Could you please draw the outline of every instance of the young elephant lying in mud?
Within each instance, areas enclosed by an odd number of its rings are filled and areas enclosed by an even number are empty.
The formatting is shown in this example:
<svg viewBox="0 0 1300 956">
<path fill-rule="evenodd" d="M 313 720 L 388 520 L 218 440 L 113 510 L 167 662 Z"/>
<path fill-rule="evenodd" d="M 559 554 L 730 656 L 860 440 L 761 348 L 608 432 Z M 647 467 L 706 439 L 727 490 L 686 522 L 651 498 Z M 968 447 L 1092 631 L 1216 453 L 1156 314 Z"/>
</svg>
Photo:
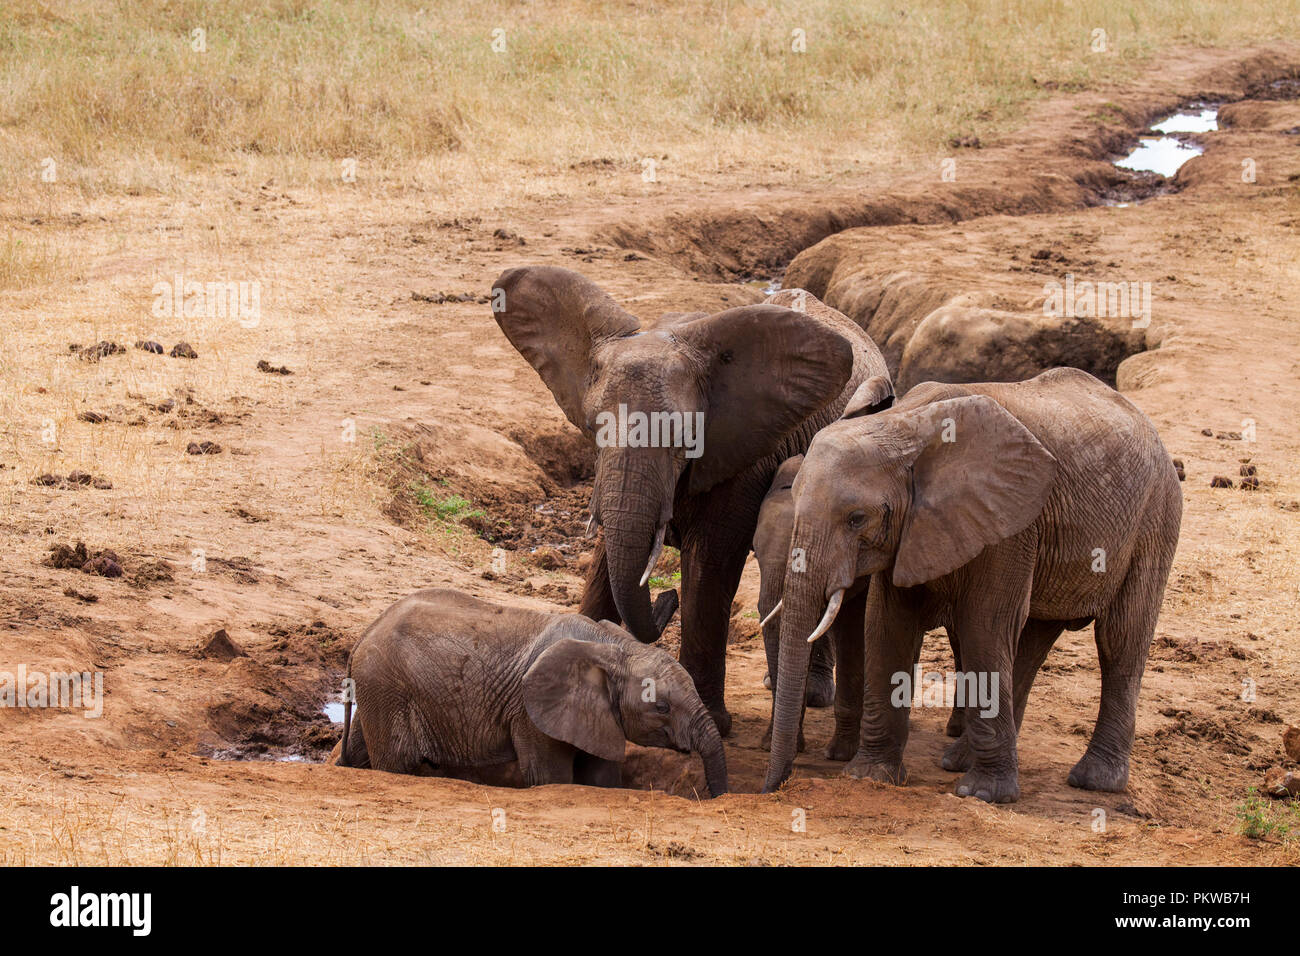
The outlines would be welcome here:
<svg viewBox="0 0 1300 956">
<path fill-rule="evenodd" d="M 712 796 L 728 791 L 722 740 L 685 670 L 665 650 L 641 643 L 620 627 L 573 614 L 555 614 L 498 606 L 452 590 L 430 589 L 400 599 L 367 629 L 352 652 L 348 674 L 355 682 L 357 717 L 354 723 L 351 702 L 345 703 L 344 734 L 337 751 L 339 765 L 499 782 L 514 762 L 525 786 L 553 783 L 619 786 L 626 742 L 700 754 Z"/>
</svg>

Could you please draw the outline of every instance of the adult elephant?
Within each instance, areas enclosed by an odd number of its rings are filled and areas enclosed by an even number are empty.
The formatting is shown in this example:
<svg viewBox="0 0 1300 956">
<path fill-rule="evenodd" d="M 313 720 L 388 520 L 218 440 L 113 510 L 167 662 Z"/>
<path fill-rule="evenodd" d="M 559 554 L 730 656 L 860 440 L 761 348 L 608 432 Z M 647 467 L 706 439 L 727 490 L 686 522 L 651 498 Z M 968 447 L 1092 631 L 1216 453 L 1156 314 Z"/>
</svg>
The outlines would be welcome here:
<svg viewBox="0 0 1300 956">
<path fill-rule="evenodd" d="M 960 655 L 960 667 L 996 691 L 988 701 L 966 702 L 964 733 L 944 754 L 944 767 L 964 771 L 955 793 L 995 802 L 1013 802 L 1019 795 L 1016 738 L 1036 671 L 1062 631 L 1094 624 L 1102 678 L 1099 715 L 1086 752 L 1068 775 L 1071 785 L 1092 790 L 1121 790 L 1127 783 L 1138 692 L 1179 531 L 1182 499 L 1174 466 L 1152 423 L 1126 398 L 1081 370 L 1056 368 L 1021 384 L 918 385 L 889 411 L 828 426 L 810 445 L 795 481 L 794 546 L 806 549 L 808 572 L 786 581 L 771 755 L 765 790 L 777 788 L 792 770 L 810 641 L 833 623 L 847 587 L 864 574 L 872 574 L 864 649 L 866 690 L 858 752 L 845 771 L 851 775 L 902 784 L 911 693 L 894 697 L 900 682 L 909 687 L 925 630 L 943 624 Z"/>
<path fill-rule="evenodd" d="M 507 338 L 540 375 L 569 420 L 597 443 L 592 519 L 604 532 L 593 556 L 580 610 L 592 619 L 619 619 L 641 642 L 656 642 L 667 620 L 652 606 L 647 582 L 665 541 L 681 549 L 681 660 L 724 737 L 732 724 L 724 702 L 725 648 L 731 604 L 750 548 L 759 507 L 780 462 L 803 451 L 819 428 L 835 419 L 861 383 L 879 374 L 879 401 L 893 397 L 880 353 L 855 323 L 801 290 L 785 291 L 764 303 L 707 314 L 672 314 L 647 329 L 597 286 L 573 270 L 536 266 L 507 270 L 492 289 L 494 316 Z M 639 414 L 679 432 L 674 436 L 621 427 Z"/>
</svg>

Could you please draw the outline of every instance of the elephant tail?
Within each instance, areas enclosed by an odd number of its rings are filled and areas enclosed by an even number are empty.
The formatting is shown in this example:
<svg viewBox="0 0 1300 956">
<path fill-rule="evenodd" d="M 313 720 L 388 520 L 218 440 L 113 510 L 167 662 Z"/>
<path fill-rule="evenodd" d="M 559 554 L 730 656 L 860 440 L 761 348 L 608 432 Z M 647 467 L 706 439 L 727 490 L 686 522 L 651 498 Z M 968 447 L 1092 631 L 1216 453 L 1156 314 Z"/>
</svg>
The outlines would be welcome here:
<svg viewBox="0 0 1300 956">
<path fill-rule="evenodd" d="M 349 766 L 348 759 L 348 747 L 352 717 L 354 690 L 355 685 L 351 681 L 351 662 L 349 658 L 347 685 L 345 689 L 343 704 L 344 708 L 344 727 L 342 736 L 340 753 L 336 765 L 343 767 Z"/>
</svg>

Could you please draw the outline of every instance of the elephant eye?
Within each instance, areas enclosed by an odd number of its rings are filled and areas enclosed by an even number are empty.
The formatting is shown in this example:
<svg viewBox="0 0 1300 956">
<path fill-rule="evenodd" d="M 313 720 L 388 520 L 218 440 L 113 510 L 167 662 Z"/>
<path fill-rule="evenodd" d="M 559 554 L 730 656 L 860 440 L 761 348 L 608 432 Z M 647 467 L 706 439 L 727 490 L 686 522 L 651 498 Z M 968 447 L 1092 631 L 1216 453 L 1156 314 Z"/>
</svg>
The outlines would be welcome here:
<svg viewBox="0 0 1300 956">
<path fill-rule="evenodd" d="M 668 714 L 670 710 L 670 706 L 669 701 L 659 700 L 655 702 L 655 710 L 660 714 Z"/>
<path fill-rule="evenodd" d="M 867 516 L 864 511 L 858 510 L 851 513 L 848 517 L 848 523 L 851 528 L 856 529 L 860 529 L 866 524 Z"/>
</svg>

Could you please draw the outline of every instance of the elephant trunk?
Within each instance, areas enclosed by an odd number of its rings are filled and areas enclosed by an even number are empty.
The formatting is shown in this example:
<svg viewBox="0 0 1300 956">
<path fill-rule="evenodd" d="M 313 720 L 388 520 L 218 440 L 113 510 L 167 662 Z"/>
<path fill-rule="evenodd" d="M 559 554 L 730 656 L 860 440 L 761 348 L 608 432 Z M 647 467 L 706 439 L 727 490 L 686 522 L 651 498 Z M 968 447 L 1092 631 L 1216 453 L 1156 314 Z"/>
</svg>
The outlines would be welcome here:
<svg viewBox="0 0 1300 956">
<path fill-rule="evenodd" d="M 720 796 L 728 792 L 728 777 L 722 739 L 714 722 L 707 712 L 702 707 L 693 718 L 690 731 L 691 749 L 701 757 L 704 767 L 707 786 L 712 797 Z"/>
<path fill-rule="evenodd" d="M 644 644 L 658 641 L 662 627 L 656 620 L 648 586 L 653 561 L 662 547 L 665 528 L 671 516 L 673 496 L 680 468 L 660 467 L 660 462 L 634 463 L 626 452 L 615 460 L 602 461 L 597 480 L 600 519 L 605 535 L 605 550 L 611 594 L 625 628 Z"/>
<path fill-rule="evenodd" d="M 805 699 L 809 664 L 812 648 L 810 637 L 821 635 L 832 623 L 842 601 L 843 592 L 838 590 L 828 603 L 821 580 L 806 581 L 807 573 L 788 577 L 780 623 L 779 657 L 775 682 L 770 759 L 763 792 L 772 792 L 786 780 L 792 771 Z"/>
</svg>

